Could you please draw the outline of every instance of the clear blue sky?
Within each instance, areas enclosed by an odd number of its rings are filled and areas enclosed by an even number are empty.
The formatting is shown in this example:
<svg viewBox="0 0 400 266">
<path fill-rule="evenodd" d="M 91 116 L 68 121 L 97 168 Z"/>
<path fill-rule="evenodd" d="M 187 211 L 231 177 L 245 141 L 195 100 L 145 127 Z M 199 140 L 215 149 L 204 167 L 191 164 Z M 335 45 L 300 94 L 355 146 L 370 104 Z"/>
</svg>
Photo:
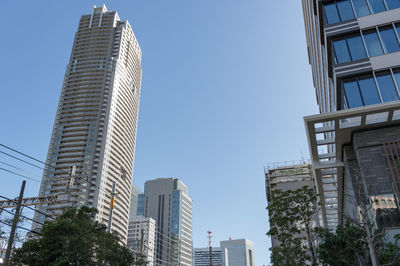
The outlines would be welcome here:
<svg viewBox="0 0 400 266">
<path fill-rule="evenodd" d="M 207 243 L 207 230 L 213 231 L 213 243 L 219 246 L 219 241 L 231 238 L 247 238 L 255 242 L 256 265 L 269 264 L 270 240 L 266 238 L 267 218 L 263 167 L 269 162 L 300 159 L 308 155 L 303 116 L 318 113 L 310 68 L 308 63 L 301 0 L 278 1 L 262 0 L 132 0 L 127 1 L 105 1 L 108 9 L 117 10 L 122 20 L 129 20 L 142 49 L 143 76 L 135 164 L 134 183 L 143 188 L 145 180 L 161 177 L 179 177 L 189 188 L 189 193 L 193 201 L 193 233 L 194 247 L 205 247 Z M 45 160 L 65 70 L 80 16 L 91 12 L 93 4 L 102 5 L 102 1 L 34 1 L 3 1 L 0 19 L 1 43 L 0 85 L 1 90 L 0 105 L 1 123 L 0 142 L 23 151 L 35 157 Z M 16 197 L 22 179 L 1 171 L 0 195 Z M 15 170 L 41 180 L 41 170 L 18 163 L 0 153 L 0 161 L 17 165 L 23 170 Z M 37 196 L 39 184 L 28 180 L 26 196 Z"/>
</svg>

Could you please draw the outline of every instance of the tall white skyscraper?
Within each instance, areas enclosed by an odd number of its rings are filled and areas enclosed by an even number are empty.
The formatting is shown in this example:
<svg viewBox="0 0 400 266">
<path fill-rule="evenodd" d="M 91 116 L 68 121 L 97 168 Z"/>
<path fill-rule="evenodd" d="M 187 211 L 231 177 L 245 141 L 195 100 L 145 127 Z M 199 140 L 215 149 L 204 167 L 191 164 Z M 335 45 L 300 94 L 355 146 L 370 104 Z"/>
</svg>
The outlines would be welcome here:
<svg viewBox="0 0 400 266">
<path fill-rule="evenodd" d="M 99 212 L 95 219 L 107 225 L 111 198 L 112 184 L 116 182 L 116 197 L 111 229 L 120 235 L 122 241 L 126 242 L 128 225 L 132 178 L 142 72 L 141 65 L 141 50 L 129 22 L 120 20 L 116 11 L 110 11 L 104 6 L 94 8 L 92 14 L 82 15 L 75 37 L 69 62 L 66 71 L 46 161 L 47 165 L 44 171 L 42 184 L 40 188 L 40 196 L 51 195 L 58 195 L 59 199 L 55 204 L 37 207 L 39 210 L 53 216 L 59 215 L 68 207 L 88 206 L 97 208 Z M 43 222 L 45 217 L 37 213 L 34 220 Z"/>
</svg>

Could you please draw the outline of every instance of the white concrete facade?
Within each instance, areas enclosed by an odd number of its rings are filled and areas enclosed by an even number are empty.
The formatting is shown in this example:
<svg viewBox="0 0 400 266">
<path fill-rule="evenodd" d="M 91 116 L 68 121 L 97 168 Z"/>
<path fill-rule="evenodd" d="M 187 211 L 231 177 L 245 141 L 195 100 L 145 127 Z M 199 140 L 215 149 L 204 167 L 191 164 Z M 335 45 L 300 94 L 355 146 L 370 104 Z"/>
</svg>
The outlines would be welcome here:
<svg viewBox="0 0 400 266">
<path fill-rule="evenodd" d="M 254 257 L 254 246 L 253 242 L 247 239 L 239 239 L 235 240 L 231 240 L 221 241 L 220 244 L 221 249 L 224 255 L 223 258 L 223 265 L 232 266 L 255 266 Z"/>
<path fill-rule="evenodd" d="M 154 266 L 155 237 L 156 227 L 154 219 L 140 216 L 136 216 L 129 222 L 127 246 L 134 254 L 134 255 L 141 252 L 142 236 L 143 231 L 143 245 L 142 254 L 145 255 L 147 264 L 149 266 Z"/>
</svg>

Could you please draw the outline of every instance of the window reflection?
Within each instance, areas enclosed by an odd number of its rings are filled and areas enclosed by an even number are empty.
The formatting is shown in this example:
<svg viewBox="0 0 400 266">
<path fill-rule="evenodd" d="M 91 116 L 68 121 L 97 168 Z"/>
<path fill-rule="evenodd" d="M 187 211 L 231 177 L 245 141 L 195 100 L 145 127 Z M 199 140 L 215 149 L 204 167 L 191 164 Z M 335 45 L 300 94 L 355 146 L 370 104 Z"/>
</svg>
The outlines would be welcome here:
<svg viewBox="0 0 400 266">
<path fill-rule="evenodd" d="M 399 8 L 400 6 L 400 0 L 386 0 L 386 3 L 389 9 Z"/>
<path fill-rule="evenodd" d="M 352 60 L 358 60 L 366 57 L 366 54 L 362 40 L 360 36 L 355 36 L 347 39 L 347 42 L 350 53 Z"/>
<path fill-rule="evenodd" d="M 346 0 L 348 1 L 338 1 L 337 3 L 337 7 L 339 12 L 340 18 L 341 21 L 345 21 L 348 20 L 355 18 L 352 7 L 350 1 Z"/>
<path fill-rule="evenodd" d="M 346 21 L 352 19 L 356 17 L 360 17 L 393 9 L 400 8 L 400 0 L 341 0 L 343 1 L 338 0 L 334 1 L 330 1 L 324 4 L 323 6 L 325 17 L 325 24 L 332 24 Z"/>
<path fill-rule="evenodd" d="M 381 55 L 383 54 L 383 50 L 381 45 L 377 34 L 376 31 L 372 31 L 364 33 L 364 39 L 368 50 L 369 56 L 376 56 Z"/>
<path fill-rule="evenodd" d="M 376 77 L 383 101 L 386 102 L 397 100 L 398 100 L 398 96 L 391 76 L 390 73 L 385 72 L 381 74 L 376 76 Z"/>
<path fill-rule="evenodd" d="M 363 100 L 365 105 L 370 105 L 380 103 L 380 99 L 377 90 L 377 86 L 376 88 L 375 82 L 372 76 L 371 77 L 367 77 L 358 81 Z"/>
<path fill-rule="evenodd" d="M 397 36 L 396 32 L 400 32 L 400 24 L 395 26 L 392 25 L 379 28 L 377 33 L 377 29 L 368 30 L 358 33 L 350 35 L 346 35 L 340 38 L 334 39 L 332 42 L 332 46 L 334 53 L 334 62 L 338 64 L 361 59 L 366 58 L 367 56 L 371 57 L 400 51 L 400 41 Z"/>
<path fill-rule="evenodd" d="M 371 205 L 373 214 L 375 219 L 376 225 L 379 229 L 387 228 L 400 227 L 400 213 L 394 195 L 390 194 L 382 194 L 384 195 L 371 196 Z"/>
<path fill-rule="evenodd" d="M 392 27 L 392 26 L 384 28 L 379 28 L 380 35 L 384 46 L 387 53 L 390 53 L 395 52 L 400 50 L 399 44 L 395 35 L 395 33 Z"/>
<path fill-rule="evenodd" d="M 328 4 L 324 5 L 325 18 L 327 22 L 327 24 L 331 24 L 340 22 L 340 20 L 337 8 L 335 3 L 330 3 L 332 4 Z"/>
<path fill-rule="evenodd" d="M 380 12 L 385 11 L 385 7 L 383 1 L 384 0 L 369 0 L 370 6 L 372 10 L 371 11 L 372 13 L 376 13 Z"/>
<path fill-rule="evenodd" d="M 358 87 L 357 82 L 355 81 L 350 81 L 352 82 L 347 82 L 343 84 L 347 102 L 349 107 L 349 108 L 353 108 L 363 106 L 363 104 L 360 93 Z"/>
<path fill-rule="evenodd" d="M 374 77 L 373 73 L 354 77 L 350 79 L 346 79 L 342 81 L 342 108 L 344 109 L 358 107 L 364 105 L 368 105 L 377 104 L 383 102 L 387 102 L 394 101 L 399 99 L 398 88 L 400 84 L 400 68 L 389 71 L 377 72 Z"/>
<path fill-rule="evenodd" d="M 336 62 L 340 64 L 341 63 L 343 63 L 351 61 L 350 55 L 348 49 L 347 50 L 347 45 L 345 40 L 338 40 L 333 42 L 333 45 L 336 57 Z"/>
<path fill-rule="evenodd" d="M 358 17 L 360 17 L 365 16 L 370 14 L 370 12 L 367 4 L 365 0 L 352 0 L 355 11 Z"/>
</svg>

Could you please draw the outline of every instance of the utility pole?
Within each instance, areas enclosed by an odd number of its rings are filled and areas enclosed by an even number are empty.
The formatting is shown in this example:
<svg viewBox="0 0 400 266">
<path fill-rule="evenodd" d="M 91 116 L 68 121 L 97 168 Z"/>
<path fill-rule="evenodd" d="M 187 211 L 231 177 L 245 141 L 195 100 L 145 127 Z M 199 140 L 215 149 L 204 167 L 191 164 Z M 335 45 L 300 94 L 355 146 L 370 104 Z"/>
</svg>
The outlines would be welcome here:
<svg viewBox="0 0 400 266">
<path fill-rule="evenodd" d="M 14 216 L 10 234 L 8 243 L 5 257 L 4 261 L 4 265 L 7 266 L 9 265 L 9 261 L 13 244 L 16 230 L 17 224 L 18 223 L 21 206 L 21 204 L 23 197 L 26 182 L 25 179 L 22 183 L 18 200 L 15 213 Z"/>
<path fill-rule="evenodd" d="M 116 183 L 117 182 L 113 181 L 111 197 L 110 205 L 109 218 L 107 232 L 109 232 L 110 234 L 111 230 L 112 218 L 114 205 L 115 201 L 115 193 Z"/>
<path fill-rule="evenodd" d="M 144 239 L 144 230 L 142 227 L 141 232 L 141 241 L 140 248 L 140 252 L 143 256 Z"/>
<path fill-rule="evenodd" d="M 212 232 L 210 231 L 208 231 L 208 236 L 209 242 L 208 240 L 209 248 L 209 265 L 212 266 L 212 241 L 211 243 L 212 234 L 211 236 Z"/>
</svg>

